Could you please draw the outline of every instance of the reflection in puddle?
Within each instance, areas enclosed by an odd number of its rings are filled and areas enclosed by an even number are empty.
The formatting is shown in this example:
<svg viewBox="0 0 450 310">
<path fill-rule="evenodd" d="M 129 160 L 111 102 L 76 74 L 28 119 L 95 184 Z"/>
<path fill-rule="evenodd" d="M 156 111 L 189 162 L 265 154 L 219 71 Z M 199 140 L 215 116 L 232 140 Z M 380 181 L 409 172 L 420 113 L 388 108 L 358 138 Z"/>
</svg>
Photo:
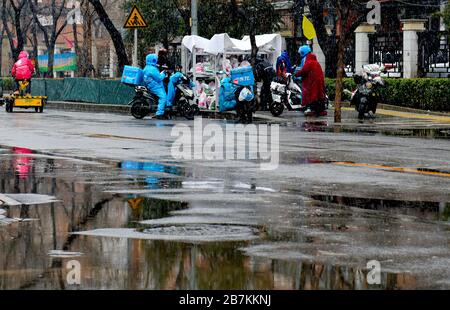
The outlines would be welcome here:
<svg viewBox="0 0 450 310">
<path fill-rule="evenodd" d="M 33 158 L 25 155 L 28 155 L 33 154 L 33 151 L 30 149 L 16 147 L 12 149 L 12 153 L 15 155 L 13 160 L 15 169 L 20 179 L 27 179 L 33 166 Z"/>
<path fill-rule="evenodd" d="M 404 129 L 392 128 L 384 129 L 365 127 L 342 127 L 340 129 L 342 133 L 349 133 L 361 135 L 375 135 L 379 134 L 385 136 L 418 138 L 425 139 L 450 139 L 450 128 L 428 128 Z M 324 127 L 328 131 L 332 133 L 333 129 Z"/>
<path fill-rule="evenodd" d="M 442 202 L 407 201 L 388 200 L 380 199 L 357 198 L 349 197 L 335 196 L 315 195 L 310 198 L 318 201 L 370 210 L 382 211 L 395 214 L 400 214 L 433 220 L 445 221 L 449 221 L 450 217 L 450 203 Z"/>
<path fill-rule="evenodd" d="M 275 239 L 269 228 L 258 226 L 267 219 L 268 225 L 300 229 L 296 241 L 307 238 L 315 249 L 320 236 L 314 233 L 334 219 L 319 212 L 312 214 L 309 208 L 292 207 L 285 209 L 289 202 L 278 200 L 272 205 L 258 199 L 254 192 L 276 194 L 271 187 L 259 187 L 250 181 L 210 179 L 207 174 L 195 177 L 187 175 L 183 168 L 155 163 L 141 163 L 131 162 L 108 166 L 88 165 L 83 162 L 15 153 L 11 152 L 0 159 L 1 174 L 0 193 L 44 195 L 58 199 L 43 199 L 41 206 L 36 199 L 30 199 L 26 205 L 18 196 L 14 196 L 20 203 L 8 206 L 0 205 L 0 289 L 72 289 L 65 282 L 67 272 L 66 263 L 75 258 L 83 265 L 80 289 L 363 289 L 368 288 L 365 279 L 367 272 L 364 268 L 351 267 L 344 264 L 248 255 L 242 250 Z M 197 196 L 199 188 L 209 191 L 224 188 L 224 192 L 234 191 L 234 195 L 224 196 L 227 204 L 208 200 L 188 203 L 167 201 L 166 195 L 160 195 L 161 200 L 136 195 L 121 195 L 105 193 L 105 180 L 126 181 L 138 179 L 133 185 L 139 190 L 174 188 L 187 189 Z M 383 288 L 415 288 L 419 285 L 414 277 L 399 272 L 383 273 Z M 347 214 L 336 219 L 351 228 L 360 224 Z M 31 157 L 26 170 L 17 170 L 17 157 Z M 27 222 L 17 222 L 1 226 L 2 219 L 31 218 L 38 220 Z M 327 257 L 340 252 L 323 248 L 320 254 Z M 443 216 L 450 214 L 448 205 L 438 204 Z M 277 242 L 285 242 L 289 238 L 281 234 Z M 368 223 L 378 227 L 381 221 Z M 435 210 L 435 205 L 423 209 L 428 209 Z M 337 236 L 338 232 L 332 231 L 330 235 Z M 338 237 L 334 242 L 341 247 Z M 246 196 L 240 194 L 251 192 Z"/>
<path fill-rule="evenodd" d="M 156 199 L 142 198 L 131 198 L 127 200 L 128 205 L 131 210 L 130 222 L 129 227 L 137 227 L 137 222 L 141 221 L 148 220 L 158 219 L 170 216 L 170 213 L 176 211 L 184 210 L 188 209 L 188 204 L 184 202 L 170 201 L 160 200 Z"/>
<path fill-rule="evenodd" d="M 136 173 L 143 172 L 149 174 L 145 176 L 145 188 L 154 190 L 161 189 L 172 189 L 181 188 L 182 184 L 180 180 L 162 177 L 162 175 L 181 176 L 185 175 L 184 169 L 180 167 L 160 164 L 159 163 L 147 162 L 123 161 L 118 165 L 121 170 L 131 173 Z"/>
</svg>

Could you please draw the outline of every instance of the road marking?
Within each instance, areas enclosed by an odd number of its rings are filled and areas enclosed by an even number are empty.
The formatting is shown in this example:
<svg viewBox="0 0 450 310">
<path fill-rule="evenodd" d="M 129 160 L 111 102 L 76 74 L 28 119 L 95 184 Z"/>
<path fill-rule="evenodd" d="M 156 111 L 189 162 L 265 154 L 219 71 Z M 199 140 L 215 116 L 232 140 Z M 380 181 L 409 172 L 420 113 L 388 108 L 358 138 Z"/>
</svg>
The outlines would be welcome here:
<svg viewBox="0 0 450 310">
<path fill-rule="evenodd" d="M 378 165 L 361 163 L 343 162 L 336 162 L 332 164 L 343 166 L 354 167 L 359 167 L 375 169 L 379 169 L 387 171 L 395 172 L 408 173 L 423 175 L 437 176 L 444 177 L 450 177 L 450 173 L 436 171 L 424 169 L 414 168 L 390 167 L 392 166 Z"/>
<path fill-rule="evenodd" d="M 145 141 L 149 141 L 153 142 L 156 141 L 160 141 L 158 140 L 148 139 L 144 138 L 132 137 L 121 136 L 104 134 L 88 134 L 87 137 L 92 138 L 110 139 L 129 140 Z"/>
</svg>

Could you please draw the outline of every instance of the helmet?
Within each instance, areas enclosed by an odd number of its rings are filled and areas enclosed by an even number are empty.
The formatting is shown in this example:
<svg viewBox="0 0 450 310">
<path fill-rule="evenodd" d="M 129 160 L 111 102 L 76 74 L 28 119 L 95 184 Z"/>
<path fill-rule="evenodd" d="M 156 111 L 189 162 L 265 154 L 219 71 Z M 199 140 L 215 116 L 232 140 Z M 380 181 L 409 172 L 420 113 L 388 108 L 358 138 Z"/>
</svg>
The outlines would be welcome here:
<svg viewBox="0 0 450 310">
<path fill-rule="evenodd" d="M 19 54 L 18 58 L 20 59 L 25 58 L 29 58 L 29 54 L 25 51 L 21 51 Z"/>
<path fill-rule="evenodd" d="M 150 54 L 146 56 L 146 63 L 147 65 L 151 65 L 156 66 L 158 61 L 158 56 L 155 54 Z"/>
<path fill-rule="evenodd" d="M 300 47 L 298 53 L 299 51 L 299 53 L 302 58 L 306 56 L 312 52 L 311 47 L 307 45 L 304 45 Z"/>
</svg>

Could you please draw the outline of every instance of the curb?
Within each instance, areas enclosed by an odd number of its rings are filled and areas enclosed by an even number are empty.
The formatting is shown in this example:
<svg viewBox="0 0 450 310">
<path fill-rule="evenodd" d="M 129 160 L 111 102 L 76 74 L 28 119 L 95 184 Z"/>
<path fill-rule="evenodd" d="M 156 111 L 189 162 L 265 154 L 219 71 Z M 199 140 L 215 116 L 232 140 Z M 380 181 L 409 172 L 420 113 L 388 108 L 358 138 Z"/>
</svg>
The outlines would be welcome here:
<svg viewBox="0 0 450 310">
<path fill-rule="evenodd" d="M 380 103 L 378 105 L 378 109 L 390 110 L 392 111 L 403 112 L 419 114 L 427 115 L 440 116 L 450 117 L 450 113 L 449 112 L 445 112 L 429 111 L 411 108 Z M 351 104 L 348 102 L 343 102 L 341 103 L 342 107 L 352 108 Z M 334 102 L 332 102 L 333 104 L 334 106 Z"/>
<path fill-rule="evenodd" d="M 450 117 L 450 113 L 443 112 L 429 111 L 422 110 L 411 108 L 404 107 L 386 104 L 379 104 L 379 108 L 382 109 L 395 111 L 402 112 L 406 112 L 410 113 L 421 114 L 439 116 L 443 116 Z"/>
<path fill-rule="evenodd" d="M 71 102 L 61 101 L 50 101 L 46 103 L 46 108 L 59 110 L 63 110 L 79 112 L 97 112 L 104 113 L 123 114 L 127 115 L 130 114 L 130 107 L 126 105 L 96 104 L 88 103 Z M 206 110 L 201 110 L 199 114 L 203 117 L 213 119 L 236 119 L 236 112 L 227 112 L 221 113 L 216 111 Z M 254 114 L 254 119 L 258 121 L 284 122 L 286 119 L 277 118 L 270 116 L 262 115 L 258 114 Z"/>
</svg>

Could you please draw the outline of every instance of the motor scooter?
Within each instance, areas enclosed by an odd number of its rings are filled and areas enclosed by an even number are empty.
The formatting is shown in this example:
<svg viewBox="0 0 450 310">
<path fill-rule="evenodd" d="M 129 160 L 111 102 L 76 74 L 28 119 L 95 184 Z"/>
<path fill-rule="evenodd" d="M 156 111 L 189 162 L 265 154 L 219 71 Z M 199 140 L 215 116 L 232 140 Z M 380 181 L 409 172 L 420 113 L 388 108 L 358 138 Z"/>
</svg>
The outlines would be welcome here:
<svg viewBox="0 0 450 310">
<path fill-rule="evenodd" d="M 354 80 L 357 86 L 353 92 L 351 98 L 351 104 L 355 106 L 355 108 L 358 113 L 358 118 L 362 120 L 369 114 L 375 115 L 379 99 L 379 89 L 385 86 L 385 82 L 381 75 L 385 70 L 385 68 L 376 64 L 372 64 L 368 65 L 364 65 L 362 73 L 354 74 Z"/>
</svg>

